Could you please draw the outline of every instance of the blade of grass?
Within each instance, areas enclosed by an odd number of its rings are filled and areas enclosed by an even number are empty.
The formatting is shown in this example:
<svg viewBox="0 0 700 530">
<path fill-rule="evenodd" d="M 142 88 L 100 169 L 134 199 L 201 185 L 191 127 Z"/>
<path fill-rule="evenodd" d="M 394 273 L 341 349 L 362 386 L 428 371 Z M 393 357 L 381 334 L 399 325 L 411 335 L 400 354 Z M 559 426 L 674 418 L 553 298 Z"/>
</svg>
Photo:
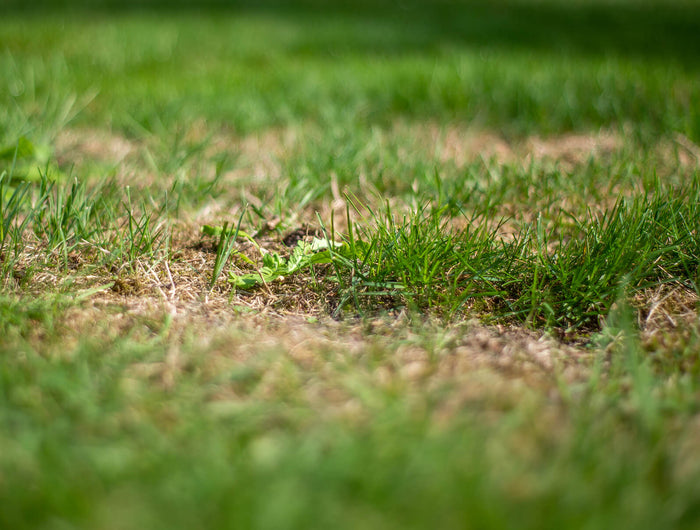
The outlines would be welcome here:
<svg viewBox="0 0 700 530">
<path fill-rule="evenodd" d="M 235 230 L 228 230 L 228 222 L 224 223 L 218 242 L 215 261 L 209 286 L 210 290 L 214 287 L 231 255 L 237 238 L 240 231 L 241 224 L 247 209 L 244 207 L 239 217 Z"/>
</svg>

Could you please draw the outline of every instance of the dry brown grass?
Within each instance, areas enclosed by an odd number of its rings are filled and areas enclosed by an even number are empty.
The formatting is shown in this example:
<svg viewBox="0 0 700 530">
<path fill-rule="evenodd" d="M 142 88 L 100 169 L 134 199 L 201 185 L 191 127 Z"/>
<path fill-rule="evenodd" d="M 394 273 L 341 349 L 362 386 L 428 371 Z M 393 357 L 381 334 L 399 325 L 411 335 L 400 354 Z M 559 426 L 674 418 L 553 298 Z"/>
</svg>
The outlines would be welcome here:
<svg viewBox="0 0 700 530">
<path fill-rule="evenodd" d="M 377 131 L 379 143 L 387 143 L 397 136 L 407 141 L 408 148 L 424 153 L 426 159 L 461 167 L 479 160 L 493 161 L 498 164 L 520 164 L 527 166 L 532 162 L 550 161 L 569 171 L 593 157 L 603 157 L 624 149 L 624 139 L 620 134 L 605 130 L 590 134 L 572 133 L 549 137 L 533 136 L 516 140 L 509 140 L 492 131 L 476 130 L 466 125 L 440 125 L 430 122 L 411 122 L 399 121 L 388 129 Z M 226 128 L 219 128 L 212 132 L 205 121 L 201 120 L 192 124 L 182 135 L 182 144 L 186 146 L 205 145 L 203 156 L 208 159 L 225 153 L 237 158 L 237 167 L 225 175 L 229 181 L 268 182 L 282 178 L 282 162 L 301 148 L 300 135 L 305 134 L 312 138 L 320 133 L 312 131 L 303 134 L 296 128 L 275 128 L 244 136 Z M 110 131 L 87 128 L 69 128 L 60 132 L 55 143 L 55 155 L 60 166 L 80 165 L 86 162 L 98 162 L 113 166 L 133 162 L 144 148 L 153 148 L 160 140 L 146 137 L 138 139 Z M 670 164 L 675 163 L 687 168 L 697 168 L 700 163 L 700 148 L 679 133 L 672 141 L 662 140 L 654 150 Z"/>
<path fill-rule="evenodd" d="M 140 148 L 140 143 L 123 135 L 102 129 L 84 128 L 69 128 L 61 131 L 58 135 L 55 142 L 55 155 L 59 165 L 74 165 L 78 166 L 89 161 L 96 161 L 115 166 L 134 156 Z"/>
<path fill-rule="evenodd" d="M 591 157 L 605 156 L 622 148 L 624 139 L 608 130 L 593 134 L 568 134 L 545 138 L 534 136 L 514 141 L 510 141 L 494 132 L 474 129 L 463 125 L 452 125 L 446 126 L 433 123 L 397 122 L 389 133 L 415 139 L 415 145 L 425 152 L 428 157 L 437 159 L 442 163 L 451 163 L 458 167 L 462 167 L 479 160 L 493 161 L 499 164 L 507 164 L 520 163 L 526 166 L 533 161 L 547 161 L 556 162 L 568 169 L 584 163 Z"/>
<path fill-rule="evenodd" d="M 170 257 L 149 263 L 139 261 L 130 268 L 95 269 L 90 266 L 89 253 L 74 252 L 71 270 L 51 269 L 34 276 L 35 289 L 55 289 L 69 277 L 74 286 L 112 285 L 66 313 L 63 324 L 74 338 L 97 328 L 109 337 L 126 334 L 150 321 L 155 329 L 166 317 L 171 320 L 169 335 L 172 345 L 163 359 L 133 366 L 124 384 L 156 383 L 168 389 L 177 383 L 179 373 L 196 365 L 207 378 L 236 363 L 262 363 L 262 376 L 254 391 L 254 399 L 278 396 L 288 382 L 289 368 L 303 384 L 305 400 L 320 414 L 340 415 L 360 420 L 372 402 L 358 402 L 357 393 L 350 391 L 343 367 L 350 365 L 364 386 L 379 389 L 401 388 L 418 409 L 427 407 L 424 396 L 449 390 L 433 410 L 440 421 L 447 421 L 467 403 L 488 402 L 490 409 L 507 408 L 522 399 L 557 400 L 559 379 L 572 383 L 585 379 L 592 363 L 590 351 L 584 347 L 566 345 L 549 336 L 521 328 L 487 327 L 473 322 L 444 324 L 426 318 L 422 328 L 404 314 L 368 321 L 338 323 L 328 317 L 333 292 L 315 285 L 310 275 L 300 275 L 247 292 L 233 292 L 224 275 L 213 289 L 208 288 L 215 257 L 215 241 L 200 234 L 200 226 L 237 216 L 223 205 L 214 203 L 172 224 Z M 610 132 L 549 138 L 534 137 L 511 143 L 493 133 L 455 126 L 398 123 L 386 134 L 412 138 L 428 156 L 457 168 L 479 159 L 505 164 L 551 161 L 570 171 L 592 157 L 606 156 L 622 148 L 622 138 Z M 225 182 L 248 182 L 251 187 L 273 185 L 282 178 L 282 162 L 298 148 L 298 131 L 277 129 L 242 138 L 229 131 L 218 131 L 206 141 L 205 161 L 225 152 L 239 156 L 235 169 L 224 175 Z M 116 167 L 121 179 L 146 185 L 158 179 L 144 161 L 143 151 L 152 147 L 147 140 L 135 140 L 101 130 L 65 130 L 57 140 L 56 155 L 61 165 L 101 164 Z M 639 294 L 635 302 L 646 341 L 665 340 L 667 331 L 697 319 L 697 296 L 683 289 L 667 287 Z M 317 224 L 313 207 L 280 225 L 278 219 L 256 234 L 259 245 L 269 250 L 288 252 L 285 238 L 310 232 L 308 227 Z M 211 397 L 212 409 L 223 414 L 238 401 L 252 397 L 234 383 L 215 386 Z M 333 200 L 320 209 L 322 218 L 328 221 L 333 211 L 337 230 L 344 231 L 345 201 L 335 176 L 329 175 Z M 658 148 L 688 166 L 698 162 L 697 147 L 678 140 L 675 151 L 666 145 Z M 185 142 L 203 142 L 209 133 L 204 122 L 195 124 L 185 135 Z M 255 261 L 260 256 L 252 245 L 241 244 L 238 249 Z M 178 345 L 188 337 L 197 343 L 184 354 Z M 24 267 L 30 267 L 37 254 L 30 243 Z M 532 220 L 537 213 L 534 208 L 530 213 L 519 211 L 519 222 Z M 251 267 L 234 256 L 230 265 L 244 271 Z M 512 215 L 521 205 L 503 205 L 503 215 Z M 207 357 L 202 363 L 190 357 L 201 354 Z M 504 235 L 519 228 L 505 225 Z M 251 193 L 248 198 L 253 203 L 258 199 Z M 267 358 L 261 352 L 275 352 Z"/>
<path fill-rule="evenodd" d="M 101 292 L 64 314 L 62 344 L 68 344 L 86 336 L 102 338 L 106 342 L 128 334 L 133 340 L 149 340 L 162 333 L 168 345 L 162 356 L 134 363 L 123 375 L 122 386 L 136 391 L 144 385 L 155 385 L 168 392 L 182 376 L 194 372 L 209 389 L 209 412 L 220 416 L 252 402 L 276 402 L 287 393 L 296 404 L 312 410 L 319 418 L 333 417 L 356 422 L 367 421 L 387 396 L 399 392 L 413 414 L 430 414 L 437 426 L 447 423 L 464 408 L 482 403 L 485 414 L 502 414 L 526 398 L 559 406 L 558 381 L 562 378 L 570 384 L 585 380 L 593 359 L 587 349 L 564 345 L 541 333 L 506 327 L 486 327 L 474 321 L 448 325 L 429 319 L 418 321 L 402 313 L 395 318 L 385 317 L 363 322 L 340 322 L 321 316 L 313 323 L 302 312 L 290 313 L 263 306 L 242 313 L 234 311 L 223 293 L 204 293 L 196 300 L 165 300 L 154 292 L 166 291 L 151 284 L 131 293 Z M 221 378 L 219 374 L 245 368 L 253 374 L 254 383 Z"/>
</svg>

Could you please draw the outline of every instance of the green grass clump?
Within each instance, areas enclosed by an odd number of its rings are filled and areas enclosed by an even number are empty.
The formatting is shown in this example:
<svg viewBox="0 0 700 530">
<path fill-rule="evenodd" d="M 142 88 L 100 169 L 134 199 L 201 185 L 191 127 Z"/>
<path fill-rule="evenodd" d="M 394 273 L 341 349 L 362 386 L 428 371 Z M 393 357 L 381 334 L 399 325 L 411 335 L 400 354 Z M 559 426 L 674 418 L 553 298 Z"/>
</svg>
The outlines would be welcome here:
<svg viewBox="0 0 700 530">
<path fill-rule="evenodd" d="M 572 327 L 592 324 L 609 310 L 622 290 L 629 296 L 637 290 L 652 288 L 664 283 L 678 284 L 697 292 L 700 250 L 697 227 L 700 220 L 698 206 L 698 183 L 685 189 L 663 192 L 650 198 L 637 198 L 631 201 L 619 201 L 608 213 L 576 224 L 581 235 L 567 240 L 561 238 L 556 242 L 554 251 L 548 251 L 549 241 L 542 231 L 536 231 L 535 246 L 526 282 L 529 287 L 524 295 L 513 305 L 516 310 L 528 315 L 528 319 Z"/>
<path fill-rule="evenodd" d="M 395 219 L 388 205 L 385 212 L 377 214 L 368 224 L 354 224 L 350 221 L 345 250 L 334 254 L 334 262 L 340 272 L 341 305 L 353 299 L 360 310 L 359 298 L 380 297 L 400 297 L 413 309 L 450 308 L 454 311 L 461 309 L 468 300 L 486 297 L 495 297 L 502 293 L 504 280 L 511 272 L 517 253 L 516 246 L 500 244 L 495 239 L 496 230 L 489 230 L 485 222 L 459 231 L 452 230 L 443 210 L 421 208 L 399 220 Z"/>
<path fill-rule="evenodd" d="M 513 239 L 499 236 L 499 226 L 489 229 L 486 218 L 471 219 L 465 229 L 454 230 L 444 208 L 419 209 L 397 221 L 389 207 L 364 225 L 350 224 L 345 250 L 334 255 L 340 271 L 341 304 L 353 299 L 360 309 L 359 298 L 369 300 L 373 297 L 393 297 L 415 309 L 447 308 L 454 313 L 461 313 L 477 300 L 489 299 L 492 303 L 487 306 L 491 313 L 572 331 L 579 328 L 596 328 L 622 292 L 625 296 L 666 283 L 679 285 L 697 292 L 700 245 L 696 228 L 700 222 L 698 187 L 696 183 L 679 190 L 659 190 L 652 196 L 618 201 L 611 210 L 574 222 L 574 226 L 564 231 L 553 241 L 539 220 Z"/>
<path fill-rule="evenodd" d="M 150 207 L 155 201 L 153 194 L 142 190 L 137 192 L 141 197 L 139 206 L 132 205 L 132 194 L 129 188 L 119 189 L 110 181 L 89 185 L 76 179 L 71 182 L 56 181 L 41 173 L 39 182 L 20 182 L 10 185 L 5 173 L 0 176 L 2 226 L 0 228 L 0 250 L 3 256 L 3 278 L 22 277 L 25 283 L 30 280 L 31 270 L 56 267 L 65 271 L 71 267 L 69 256 L 81 255 L 80 260 L 98 269 L 106 266 L 117 269 L 127 267 L 133 271 L 140 262 L 153 263 L 168 253 L 167 200 L 155 208 Z"/>
</svg>

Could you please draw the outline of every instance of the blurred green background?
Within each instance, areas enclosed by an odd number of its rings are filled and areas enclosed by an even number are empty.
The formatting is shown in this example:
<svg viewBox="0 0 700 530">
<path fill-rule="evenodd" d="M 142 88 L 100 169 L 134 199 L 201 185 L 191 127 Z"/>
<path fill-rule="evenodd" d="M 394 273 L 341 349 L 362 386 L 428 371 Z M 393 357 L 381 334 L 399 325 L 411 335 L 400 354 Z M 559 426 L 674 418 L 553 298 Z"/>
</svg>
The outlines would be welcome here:
<svg viewBox="0 0 700 530">
<path fill-rule="evenodd" d="M 347 128 L 372 123 L 384 126 L 401 119 L 464 123 L 509 137 L 534 134 L 549 135 L 572 131 L 623 130 L 647 143 L 680 133 L 696 142 L 700 137 L 700 37 L 700 3 L 686 1 L 602 0 L 565 2 L 561 0 L 429 1 L 233 1 L 38 0 L 33 2 L 5 0 L 4 15 L 0 21 L 0 72 L 6 89 L 0 92 L 0 123 L 7 129 L 58 129 L 64 121 L 48 110 L 74 100 L 71 123 L 106 126 L 123 131 L 166 129 L 197 118 L 225 124 L 242 133 L 303 122 Z M 16 110 L 21 108 L 22 118 L 11 123 Z"/>
<path fill-rule="evenodd" d="M 27 13 L 48 10 L 68 10 L 115 12 L 130 10 L 247 11 L 272 11 L 289 16 L 341 15 L 358 19 L 372 25 L 381 24 L 402 34 L 402 39 L 372 38 L 371 28 L 356 46 L 371 46 L 382 52 L 449 43 L 466 45 L 517 46 L 576 51 L 583 53 L 622 53 L 631 55 L 656 56 L 697 66 L 700 59 L 700 2 L 679 0 L 571 0 L 452 0 L 380 0 L 376 1 L 322 0 L 201 0 L 33 0 L 2 0 L 8 9 Z"/>
</svg>

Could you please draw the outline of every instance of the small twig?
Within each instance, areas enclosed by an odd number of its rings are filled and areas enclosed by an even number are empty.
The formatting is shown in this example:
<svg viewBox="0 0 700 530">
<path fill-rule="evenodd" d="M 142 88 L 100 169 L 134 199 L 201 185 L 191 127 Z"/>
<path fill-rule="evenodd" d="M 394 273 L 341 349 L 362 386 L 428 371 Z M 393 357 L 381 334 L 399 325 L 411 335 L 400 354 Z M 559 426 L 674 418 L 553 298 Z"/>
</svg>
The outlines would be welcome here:
<svg viewBox="0 0 700 530">
<path fill-rule="evenodd" d="M 268 292 L 270 296 L 274 297 L 274 294 L 267 283 L 261 271 L 259 269 L 258 272 L 257 270 L 258 274 L 259 275 L 264 286 Z"/>
<path fill-rule="evenodd" d="M 175 286 L 172 275 L 170 270 L 168 261 L 166 260 L 164 263 L 165 269 L 167 273 L 168 278 L 170 282 L 170 287 L 171 297 L 174 297 L 176 287 Z"/>
<path fill-rule="evenodd" d="M 155 272 L 152 267 L 148 266 L 148 271 L 146 271 L 148 274 L 152 275 L 155 281 L 155 286 L 158 291 L 165 301 L 168 302 L 169 300 L 161 288 L 159 284 L 160 284 L 160 280 Z M 145 267 L 144 270 L 145 271 Z"/>
<path fill-rule="evenodd" d="M 670 292 L 659 300 L 654 303 L 653 304 L 645 320 L 645 325 L 648 325 L 652 317 L 657 311 L 660 306 L 669 298 L 674 294 L 675 294 L 676 290 L 671 290 Z M 664 315 L 667 317 L 668 319 L 668 315 Z M 672 320 L 673 325 L 675 325 Z"/>
</svg>

